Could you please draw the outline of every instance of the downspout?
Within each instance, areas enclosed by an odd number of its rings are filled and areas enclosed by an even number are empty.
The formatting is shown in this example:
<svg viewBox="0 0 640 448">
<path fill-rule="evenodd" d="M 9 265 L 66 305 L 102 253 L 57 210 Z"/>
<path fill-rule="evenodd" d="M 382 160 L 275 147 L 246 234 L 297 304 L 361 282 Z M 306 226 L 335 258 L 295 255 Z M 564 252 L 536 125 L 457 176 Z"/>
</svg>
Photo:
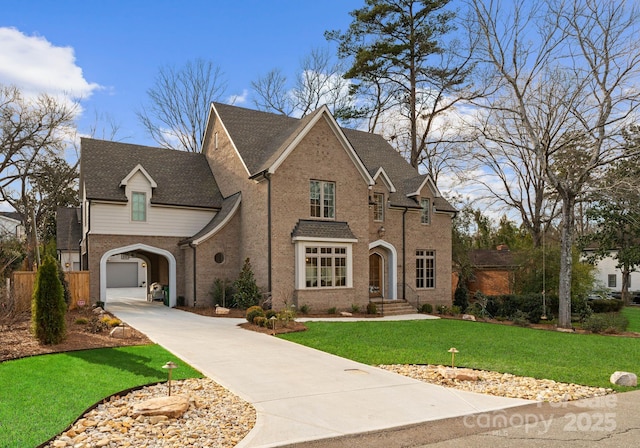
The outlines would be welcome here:
<svg viewBox="0 0 640 448">
<path fill-rule="evenodd" d="M 90 270 L 89 255 L 89 237 L 91 229 L 90 227 L 91 221 L 91 212 L 90 201 L 87 201 L 87 231 L 85 235 L 85 246 L 87 258 L 87 266 L 85 266 L 86 270 Z"/>
<path fill-rule="evenodd" d="M 197 261 L 196 252 L 196 245 L 194 245 L 191 241 L 188 246 L 191 247 L 193 251 L 193 307 L 196 307 L 197 301 L 197 278 L 196 276 L 197 272 L 196 259 Z"/>
<path fill-rule="evenodd" d="M 404 210 L 402 216 L 402 261 L 403 259 L 402 268 L 403 272 L 402 273 L 402 289 L 403 299 L 406 300 L 406 213 L 408 212 L 408 208 L 404 206 Z"/>
<path fill-rule="evenodd" d="M 267 179 L 268 197 L 268 217 L 268 235 L 267 240 L 268 246 L 267 250 L 268 274 L 268 291 L 271 295 L 272 287 L 272 209 L 272 197 L 271 178 L 271 174 L 267 170 L 264 174 L 265 179 Z"/>
</svg>

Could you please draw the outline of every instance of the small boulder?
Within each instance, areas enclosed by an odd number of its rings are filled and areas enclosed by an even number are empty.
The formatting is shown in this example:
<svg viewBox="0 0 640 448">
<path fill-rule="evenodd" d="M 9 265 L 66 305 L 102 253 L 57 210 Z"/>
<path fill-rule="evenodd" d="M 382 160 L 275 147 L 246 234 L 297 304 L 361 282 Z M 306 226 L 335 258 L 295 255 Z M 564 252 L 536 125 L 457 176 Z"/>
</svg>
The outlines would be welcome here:
<svg viewBox="0 0 640 448">
<path fill-rule="evenodd" d="M 113 328 L 110 333 L 110 336 L 116 338 L 124 338 L 122 339 L 130 338 L 132 334 L 132 331 L 130 327 L 122 326 L 124 325 L 120 325 L 118 326 Z"/>
<path fill-rule="evenodd" d="M 443 367 L 438 370 L 439 374 L 443 377 L 447 379 L 452 379 L 462 381 L 478 381 L 479 377 L 477 372 L 471 369 L 461 368 L 457 368 Z"/>
<path fill-rule="evenodd" d="M 225 315 L 229 314 L 230 310 L 231 309 L 223 307 L 217 306 L 215 308 L 215 314 L 220 315 Z"/>
<path fill-rule="evenodd" d="M 472 321 L 476 322 L 476 317 L 473 315 L 467 314 L 463 314 L 462 318 L 463 320 Z"/>
<path fill-rule="evenodd" d="M 141 416 L 165 416 L 169 418 L 175 418 L 179 417 L 186 412 L 189 407 L 189 401 L 186 397 L 178 395 L 174 395 L 172 396 L 160 397 L 147 400 L 141 403 L 134 405 L 133 412 L 133 417 Z"/>
<path fill-rule="evenodd" d="M 637 375 L 633 373 L 620 371 L 617 371 L 612 374 L 610 378 L 610 382 L 615 385 L 630 387 L 637 387 Z"/>
<path fill-rule="evenodd" d="M 353 316 L 353 314 L 349 312 L 343 312 L 345 311 L 341 312 L 340 311 L 340 315 L 344 317 L 349 317 Z"/>
</svg>

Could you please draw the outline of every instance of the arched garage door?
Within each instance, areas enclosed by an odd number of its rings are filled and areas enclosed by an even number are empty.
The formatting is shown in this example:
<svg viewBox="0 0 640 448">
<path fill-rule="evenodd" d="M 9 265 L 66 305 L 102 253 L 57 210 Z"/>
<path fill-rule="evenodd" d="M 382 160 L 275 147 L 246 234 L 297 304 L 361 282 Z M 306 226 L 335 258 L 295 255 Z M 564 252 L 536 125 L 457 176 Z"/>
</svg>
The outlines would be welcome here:
<svg viewBox="0 0 640 448">
<path fill-rule="evenodd" d="M 123 288 L 138 287 L 138 262 L 125 262 L 111 263 L 107 262 L 107 288 Z"/>
</svg>

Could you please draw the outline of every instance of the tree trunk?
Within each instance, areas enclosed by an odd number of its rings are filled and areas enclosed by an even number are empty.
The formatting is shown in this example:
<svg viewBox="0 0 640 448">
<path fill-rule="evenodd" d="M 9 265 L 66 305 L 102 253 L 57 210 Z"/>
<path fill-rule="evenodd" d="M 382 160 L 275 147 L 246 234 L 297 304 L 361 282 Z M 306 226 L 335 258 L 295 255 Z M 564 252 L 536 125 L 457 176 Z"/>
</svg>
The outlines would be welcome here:
<svg viewBox="0 0 640 448">
<path fill-rule="evenodd" d="M 630 282 L 630 276 L 631 270 L 627 267 L 623 267 L 622 272 L 622 280 L 621 297 L 626 307 L 631 303 L 629 290 Z"/>
<path fill-rule="evenodd" d="M 571 293 L 572 271 L 572 246 L 574 229 L 573 225 L 574 215 L 575 197 L 569 194 L 563 196 L 562 207 L 561 247 L 560 266 L 559 291 L 559 311 L 558 326 L 561 328 L 571 328 Z"/>
</svg>

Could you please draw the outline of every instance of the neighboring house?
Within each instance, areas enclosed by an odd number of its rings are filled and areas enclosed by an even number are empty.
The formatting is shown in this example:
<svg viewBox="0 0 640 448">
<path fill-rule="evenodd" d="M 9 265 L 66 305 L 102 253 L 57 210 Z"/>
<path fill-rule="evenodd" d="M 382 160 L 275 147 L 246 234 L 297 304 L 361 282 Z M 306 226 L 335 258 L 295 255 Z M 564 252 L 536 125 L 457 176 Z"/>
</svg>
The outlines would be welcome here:
<svg viewBox="0 0 640 448">
<path fill-rule="evenodd" d="M 617 251 L 612 249 L 610 252 L 611 256 L 598 260 L 595 264 L 595 272 L 594 272 L 597 285 L 606 287 L 612 292 L 620 293 L 622 290 L 622 273 L 621 269 L 617 267 L 618 262 L 615 258 Z M 640 272 L 630 272 L 630 280 L 629 291 L 640 291 Z M 583 251 L 585 258 L 595 251 L 588 248 Z"/>
<path fill-rule="evenodd" d="M 26 238 L 25 228 L 23 220 L 20 214 L 16 212 L 0 212 L 0 239 L 8 237 L 14 237 L 23 240 Z"/>
<path fill-rule="evenodd" d="M 140 258 L 147 264 L 145 284 L 160 283 L 169 287 L 169 305 L 175 305 L 177 296 L 183 296 L 187 305 L 211 304 L 210 292 L 215 279 L 236 280 L 245 259 L 249 258 L 258 287 L 272 298 L 272 306 L 305 305 L 314 311 L 365 305 L 372 299 L 394 300 L 409 297 L 434 304 L 451 304 L 451 220 L 456 211 L 441 195 L 428 175 L 419 174 L 381 136 L 340 128 L 326 106 L 301 119 L 214 103 L 211 108 L 201 154 L 82 138 L 80 187 L 83 210 L 83 263 L 91 272 L 91 288 L 93 300 L 105 300 L 108 282 L 107 261 L 117 255 Z"/>
<path fill-rule="evenodd" d="M 56 211 L 56 244 L 59 261 L 64 271 L 77 271 L 81 270 L 80 259 L 80 245 L 82 238 L 81 210 L 79 207 L 75 208 L 70 208 L 58 207 Z"/>
<path fill-rule="evenodd" d="M 473 268 L 473 276 L 468 282 L 467 286 L 471 297 L 477 292 L 481 292 L 485 295 L 504 295 L 513 293 L 514 279 L 514 272 L 518 266 L 513 252 L 510 251 L 507 246 L 500 245 L 495 250 L 485 249 L 480 249 L 472 250 L 469 255 L 471 264 Z"/>
</svg>

